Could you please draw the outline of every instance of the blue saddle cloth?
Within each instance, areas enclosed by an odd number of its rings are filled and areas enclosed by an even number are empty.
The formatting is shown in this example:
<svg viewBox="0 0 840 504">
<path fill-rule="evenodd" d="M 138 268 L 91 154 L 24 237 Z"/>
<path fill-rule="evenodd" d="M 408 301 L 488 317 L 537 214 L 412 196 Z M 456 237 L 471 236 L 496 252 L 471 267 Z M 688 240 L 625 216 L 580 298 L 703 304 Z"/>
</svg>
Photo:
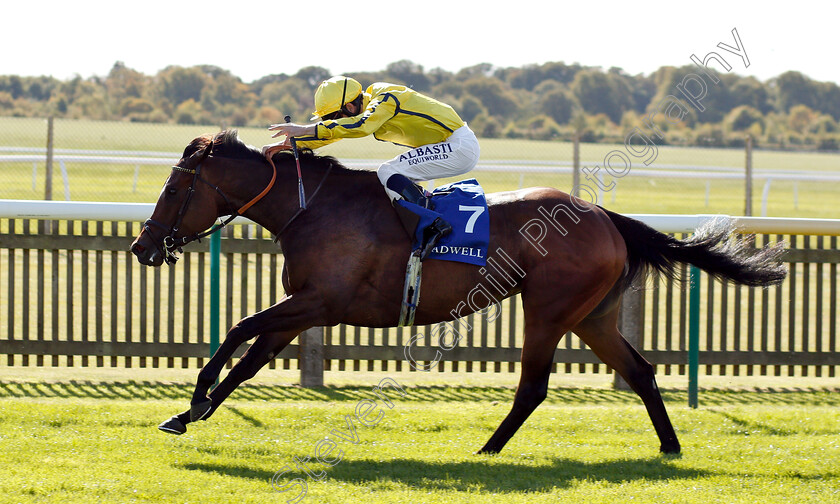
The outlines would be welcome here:
<svg viewBox="0 0 840 504">
<path fill-rule="evenodd" d="M 419 215 L 420 222 L 416 229 L 413 244 L 414 249 L 422 246 L 423 232 L 436 218 L 441 217 L 452 225 L 452 232 L 442 238 L 431 252 L 429 258 L 474 264 L 481 266 L 485 265 L 489 240 L 489 217 L 484 191 L 475 179 L 469 179 L 438 187 L 432 192 L 433 210 L 426 209 L 401 199 L 397 203 Z"/>
</svg>

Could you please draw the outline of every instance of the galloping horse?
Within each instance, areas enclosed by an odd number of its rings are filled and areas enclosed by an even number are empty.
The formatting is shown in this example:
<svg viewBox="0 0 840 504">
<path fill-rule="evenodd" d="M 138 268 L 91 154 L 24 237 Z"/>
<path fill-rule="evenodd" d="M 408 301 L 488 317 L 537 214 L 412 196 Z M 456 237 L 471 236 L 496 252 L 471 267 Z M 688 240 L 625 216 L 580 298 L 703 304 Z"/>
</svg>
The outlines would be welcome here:
<svg viewBox="0 0 840 504">
<path fill-rule="evenodd" d="M 399 318 L 405 269 L 411 246 L 398 217 L 374 172 L 344 168 L 336 159 L 303 152 L 299 158 L 305 186 L 312 193 L 306 211 L 299 209 L 295 160 L 289 152 L 277 153 L 269 163 L 256 148 L 241 143 L 235 130 L 193 139 L 167 180 L 152 215 L 130 248 L 140 262 L 152 266 L 175 262 L 175 250 L 206 233 L 219 217 L 242 214 L 276 235 L 285 259 L 281 276 L 286 295 L 277 303 L 238 322 L 199 374 L 190 409 L 161 424 L 160 429 L 177 434 L 185 432 L 187 423 L 208 418 L 239 384 L 252 377 L 301 332 L 313 326 L 332 326 L 340 323 L 371 327 L 395 327 Z M 504 288 L 498 299 L 521 293 L 525 322 L 520 378 L 511 411 L 479 452 L 498 453 L 546 396 L 554 351 L 563 335 L 570 330 L 579 336 L 600 359 L 618 373 L 642 399 L 659 438 L 661 452 L 678 453 L 680 446 L 654 379 L 654 368 L 623 337 L 616 326 L 621 293 L 651 268 L 676 278 L 678 263 L 692 263 L 712 275 L 746 285 L 764 286 L 783 281 L 787 271 L 778 260 L 779 248 L 750 249 L 729 238 L 731 230 L 727 224 L 713 223 L 682 242 L 641 223 L 547 187 L 487 194 L 490 219 L 490 250 L 503 252 L 507 260 L 496 262 L 496 289 Z M 425 262 L 422 301 L 414 317 L 418 326 L 453 320 L 453 309 L 464 301 L 474 287 L 487 279 L 487 269 L 463 263 L 432 260 Z M 216 387 L 210 390 L 238 346 L 256 336 L 249 349 Z"/>
</svg>

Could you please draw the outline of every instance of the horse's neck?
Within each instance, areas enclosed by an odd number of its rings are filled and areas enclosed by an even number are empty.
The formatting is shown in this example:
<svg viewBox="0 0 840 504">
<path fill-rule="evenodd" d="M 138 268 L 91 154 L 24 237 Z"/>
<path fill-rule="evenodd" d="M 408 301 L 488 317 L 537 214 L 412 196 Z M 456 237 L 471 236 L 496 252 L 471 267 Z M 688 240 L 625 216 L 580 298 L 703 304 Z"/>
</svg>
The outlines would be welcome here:
<svg viewBox="0 0 840 504">
<path fill-rule="evenodd" d="M 379 182 L 375 172 L 355 172 L 338 165 L 331 166 L 323 163 L 312 163 L 305 159 L 301 160 L 301 169 L 303 184 L 303 194 L 307 210 L 302 209 L 303 204 L 300 200 L 299 181 L 294 160 L 290 157 L 283 159 L 276 163 L 276 180 L 273 188 L 261 204 L 256 205 L 249 211 L 247 216 L 276 235 L 281 233 L 304 214 L 316 214 L 312 216 L 332 217 L 334 213 L 341 214 L 346 205 L 360 199 L 369 205 L 387 203 L 387 198 Z M 246 192 L 262 191 L 262 187 L 255 187 L 251 185 Z M 242 200 L 248 200 L 250 196 L 244 195 Z M 307 211 L 314 207 L 318 210 L 314 212 Z M 346 214 L 340 216 L 353 218 Z"/>
<path fill-rule="evenodd" d="M 368 234 L 364 230 L 382 225 L 381 216 L 387 212 L 394 212 L 389 200 L 377 177 L 375 172 L 368 171 L 356 172 L 340 166 L 328 167 L 323 166 L 309 167 L 302 165 L 305 197 L 307 203 L 305 211 L 300 209 L 298 193 L 296 171 L 290 177 L 284 177 L 281 190 L 276 193 L 275 198 L 283 201 L 285 210 L 277 214 L 280 221 L 280 229 L 272 231 L 282 233 L 287 225 L 294 235 L 301 233 L 308 239 L 314 238 L 309 231 L 313 229 L 330 229 L 335 232 Z M 304 221 L 309 229 L 302 229 L 289 222 Z M 335 237 L 335 233 L 316 233 L 319 239 L 325 237 Z"/>
</svg>

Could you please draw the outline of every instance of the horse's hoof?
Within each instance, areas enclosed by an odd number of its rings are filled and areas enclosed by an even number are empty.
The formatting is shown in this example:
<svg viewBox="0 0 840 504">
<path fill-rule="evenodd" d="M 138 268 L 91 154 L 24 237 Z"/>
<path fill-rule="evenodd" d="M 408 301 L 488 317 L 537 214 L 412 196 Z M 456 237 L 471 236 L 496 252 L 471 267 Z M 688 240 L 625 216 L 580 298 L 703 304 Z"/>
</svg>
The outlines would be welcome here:
<svg viewBox="0 0 840 504">
<path fill-rule="evenodd" d="M 675 442 L 674 443 L 664 444 L 660 446 L 660 452 L 666 455 L 679 455 L 681 451 L 680 443 Z"/>
<path fill-rule="evenodd" d="M 177 417 L 178 416 L 174 416 L 169 419 L 165 421 L 158 425 L 158 429 L 164 432 L 176 435 L 180 435 L 186 432 L 187 428 Z"/>
<path fill-rule="evenodd" d="M 212 408 L 212 400 L 208 398 L 206 400 L 195 404 L 191 404 L 190 411 L 190 418 L 191 422 L 195 422 L 203 419 L 207 416 Z"/>
</svg>

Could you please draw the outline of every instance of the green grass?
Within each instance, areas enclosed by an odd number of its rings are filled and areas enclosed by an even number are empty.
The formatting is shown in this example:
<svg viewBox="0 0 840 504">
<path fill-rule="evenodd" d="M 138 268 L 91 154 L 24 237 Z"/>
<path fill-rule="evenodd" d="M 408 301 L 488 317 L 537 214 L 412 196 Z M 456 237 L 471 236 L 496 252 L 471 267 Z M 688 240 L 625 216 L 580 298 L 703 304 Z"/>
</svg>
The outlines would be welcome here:
<svg viewBox="0 0 840 504">
<path fill-rule="evenodd" d="M 407 386 L 408 398 L 397 398 L 380 423 L 370 428 L 357 423 L 358 445 L 332 437 L 343 451 L 342 459 L 318 482 L 297 471 L 285 476 L 307 478 L 308 492 L 303 502 L 371 502 L 492 503 L 559 502 L 613 503 L 623 499 L 638 502 L 835 502 L 840 484 L 840 398 L 835 390 L 703 391 L 701 409 L 687 409 L 683 390 L 665 391 L 665 399 L 684 448 L 680 458 L 658 455 L 658 442 L 643 407 L 633 394 L 603 389 L 551 389 L 549 396 L 498 457 L 475 455 L 507 412 L 514 391 L 506 386 L 491 388 Z M 358 401 L 375 397 L 370 393 L 371 386 L 346 386 L 317 389 L 256 385 L 242 387 L 207 423 L 193 424 L 184 436 L 170 436 L 155 430 L 156 423 L 185 408 L 191 388 L 188 384 L 135 381 L 0 382 L 0 502 L 284 502 L 297 492 L 277 493 L 269 483 L 275 473 L 298 458 L 314 455 L 314 446 L 334 429 L 346 429 L 344 416 L 353 414 Z M 312 462 L 314 472 L 323 468 Z"/>
</svg>

